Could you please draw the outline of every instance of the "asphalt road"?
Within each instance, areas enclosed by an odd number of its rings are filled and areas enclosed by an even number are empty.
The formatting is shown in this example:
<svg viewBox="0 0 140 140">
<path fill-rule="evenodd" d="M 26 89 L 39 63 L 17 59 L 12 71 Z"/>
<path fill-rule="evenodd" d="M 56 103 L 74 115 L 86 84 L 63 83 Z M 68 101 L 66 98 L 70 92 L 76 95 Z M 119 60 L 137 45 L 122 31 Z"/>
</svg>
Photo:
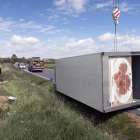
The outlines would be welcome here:
<svg viewBox="0 0 140 140">
<path fill-rule="evenodd" d="M 54 75 L 54 70 L 50 69 L 44 69 L 43 72 L 37 71 L 32 72 L 28 71 L 27 67 L 28 67 L 27 65 L 26 69 L 21 69 L 24 71 L 31 74 L 41 78 L 45 80 L 50 81 L 51 76 L 53 78 L 53 82 L 55 82 Z M 15 64 L 14 66 L 18 68 L 17 64 L 16 66 Z"/>
<path fill-rule="evenodd" d="M 48 81 L 49 81 L 52 76 L 53 80 L 53 83 L 55 83 L 54 74 L 54 70 L 48 69 L 44 69 L 43 72 L 35 71 L 37 72 L 32 72 L 28 71 L 27 67 L 26 69 L 21 69 L 24 71 L 36 76 Z M 136 114 L 138 116 L 140 116 L 140 105 L 138 106 L 137 106 L 129 108 L 124 109 L 124 111 Z M 17 67 L 16 64 L 15 66 Z"/>
<path fill-rule="evenodd" d="M 127 112 L 133 113 L 137 115 L 138 116 L 140 116 L 140 105 L 138 106 L 137 106 L 126 109 Z"/>
</svg>

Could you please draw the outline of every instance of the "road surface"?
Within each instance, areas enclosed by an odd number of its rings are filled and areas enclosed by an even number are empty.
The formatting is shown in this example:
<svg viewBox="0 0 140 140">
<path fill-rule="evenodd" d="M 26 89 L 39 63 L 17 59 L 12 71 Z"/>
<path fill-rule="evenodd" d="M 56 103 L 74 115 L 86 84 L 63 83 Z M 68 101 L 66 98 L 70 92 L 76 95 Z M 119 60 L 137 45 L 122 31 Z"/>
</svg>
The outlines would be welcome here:
<svg viewBox="0 0 140 140">
<path fill-rule="evenodd" d="M 37 71 L 32 72 L 28 71 L 28 70 L 27 66 L 28 67 L 27 65 L 26 69 L 20 69 L 26 72 L 41 78 L 45 80 L 49 81 L 51 77 L 53 78 L 53 82 L 55 82 L 54 75 L 54 70 L 50 69 L 44 69 L 43 72 Z M 17 64 L 16 66 L 15 64 L 14 66 L 18 68 Z"/>
</svg>

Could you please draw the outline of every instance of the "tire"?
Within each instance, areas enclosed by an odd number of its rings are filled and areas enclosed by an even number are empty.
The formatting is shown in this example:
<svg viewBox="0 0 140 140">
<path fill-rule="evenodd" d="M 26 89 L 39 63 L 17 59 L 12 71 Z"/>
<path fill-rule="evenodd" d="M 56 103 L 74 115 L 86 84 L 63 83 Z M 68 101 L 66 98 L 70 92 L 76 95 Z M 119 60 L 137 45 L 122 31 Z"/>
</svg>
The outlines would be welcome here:
<svg viewBox="0 0 140 140">
<path fill-rule="evenodd" d="M 28 71 L 30 71 L 29 65 L 28 67 Z"/>
</svg>

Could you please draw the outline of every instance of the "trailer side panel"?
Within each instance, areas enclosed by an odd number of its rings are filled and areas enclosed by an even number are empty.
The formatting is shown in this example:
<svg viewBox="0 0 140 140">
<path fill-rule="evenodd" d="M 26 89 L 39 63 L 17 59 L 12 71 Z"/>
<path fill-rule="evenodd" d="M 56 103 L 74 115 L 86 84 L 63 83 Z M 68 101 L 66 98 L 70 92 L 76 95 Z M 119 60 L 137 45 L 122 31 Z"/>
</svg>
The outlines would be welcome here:
<svg viewBox="0 0 140 140">
<path fill-rule="evenodd" d="M 56 81 L 57 91 L 58 91 L 71 97 L 85 104 L 102 112 L 103 112 L 103 96 L 102 92 L 103 88 L 102 73 L 102 57 L 101 53 L 99 54 L 93 54 L 81 56 L 67 58 L 59 59 L 56 60 L 56 65 L 55 63 L 56 71 Z"/>
</svg>

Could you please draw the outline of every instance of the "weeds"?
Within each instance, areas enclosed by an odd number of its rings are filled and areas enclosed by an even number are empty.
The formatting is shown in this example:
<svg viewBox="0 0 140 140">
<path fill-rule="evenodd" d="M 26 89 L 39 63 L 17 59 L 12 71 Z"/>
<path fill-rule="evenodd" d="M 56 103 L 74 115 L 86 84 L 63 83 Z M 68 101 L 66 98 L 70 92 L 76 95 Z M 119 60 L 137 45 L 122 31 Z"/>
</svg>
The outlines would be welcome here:
<svg viewBox="0 0 140 140">
<path fill-rule="evenodd" d="M 6 79 L 10 82 L 4 85 L 0 85 L 1 90 L 0 94 L 13 96 L 17 98 L 17 100 L 13 102 L 9 109 L 6 111 L 0 111 L 0 114 L 2 114 L 2 120 L 0 123 L 0 139 L 3 140 L 33 140 L 93 140 L 97 140 L 112 139 L 112 136 L 107 136 L 96 130 L 90 121 L 85 119 L 80 113 L 72 109 L 59 99 L 58 95 L 52 93 L 55 91 L 54 86 L 50 83 L 26 73 L 21 73 L 18 69 L 13 69 L 10 71 L 5 72 L 3 76 L 8 75 Z"/>
</svg>

